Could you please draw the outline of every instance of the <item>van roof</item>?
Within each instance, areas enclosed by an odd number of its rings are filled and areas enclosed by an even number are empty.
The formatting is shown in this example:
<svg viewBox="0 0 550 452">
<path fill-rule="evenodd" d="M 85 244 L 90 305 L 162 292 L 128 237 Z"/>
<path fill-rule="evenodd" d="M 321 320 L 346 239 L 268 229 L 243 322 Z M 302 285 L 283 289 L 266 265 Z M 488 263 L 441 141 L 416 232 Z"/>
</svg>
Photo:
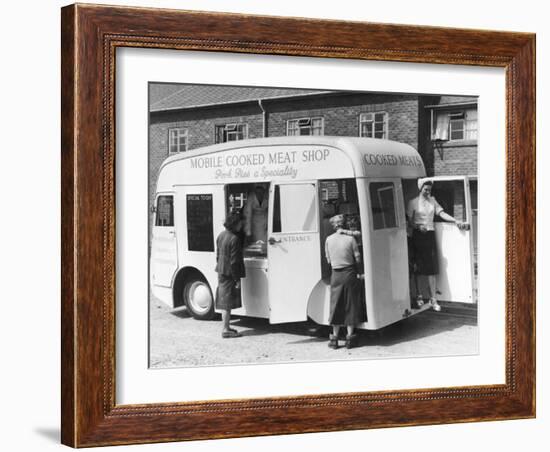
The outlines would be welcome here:
<svg viewBox="0 0 550 452">
<path fill-rule="evenodd" d="M 423 161 L 417 151 L 410 145 L 394 141 L 374 138 L 329 136 L 286 136 L 280 137 L 259 138 L 235 141 L 212 145 L 177 154 L 166 159 L 161 166 L 160 170 L 167 165 L 179 161 L 200 156 L 232 150 L 247 149 L 254 147 L 299 146 L 325 146 L 339 149 L 350 158 L 355 170 L 355 177 L 390 177 L 413 178 L 423 177 L 426 175 Z"/>
</svg>

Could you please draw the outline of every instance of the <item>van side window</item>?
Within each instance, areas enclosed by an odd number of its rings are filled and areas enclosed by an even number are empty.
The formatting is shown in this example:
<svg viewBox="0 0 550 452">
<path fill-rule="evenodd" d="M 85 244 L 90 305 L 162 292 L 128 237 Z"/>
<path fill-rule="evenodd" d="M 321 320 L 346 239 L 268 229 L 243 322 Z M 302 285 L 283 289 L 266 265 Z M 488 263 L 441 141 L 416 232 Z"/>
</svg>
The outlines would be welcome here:
<svg viewBox="0 0 550 452">
<path fill-rule="evenodd" d="M 374 230 L 392 228 L 397 227 L 397 224 L 395 208 L 395 188 L 393 182 L 374 182 L 369 185 L 373 219 L 373 226 Z"/>
<path fill-rule="evenodd" d="M 155 226 L 174 226 L 174 218 L 173 199 L 173 195 L 161 195 L 157 197 Z"/>
<path fill-rule="evenodd" d="M 317 229 L 317 210 L 316 189 L 314 184 L 290 184 L 288 185 L 276 185 L 274 196 L 273 232 L 289 233 L 292 232 L 315 232 Z"/>
<path fill-rule="evenodd" d="M 213 211 L 212 194 L 188 194 L 186 199 L 187 215 L 188 251 L 205 251 L 210 252 L 214 251 L 213 216 Z"/>
</svg>

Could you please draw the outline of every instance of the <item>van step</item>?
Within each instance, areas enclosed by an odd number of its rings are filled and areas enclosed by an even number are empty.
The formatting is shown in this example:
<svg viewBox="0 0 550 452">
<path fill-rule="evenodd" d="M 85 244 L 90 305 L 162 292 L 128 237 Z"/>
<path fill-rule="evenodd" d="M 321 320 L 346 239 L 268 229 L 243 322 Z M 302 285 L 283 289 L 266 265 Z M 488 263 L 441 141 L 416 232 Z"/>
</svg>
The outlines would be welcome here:
<svg viewBox="0 0 550 452">
<path fill-rule="evenodd" d="M 438 301 L 442 308 L 442 311 L 437 314 L 444 313 L 450 315 L 457 316 L 461 316 L 471 318 L 477 318 L 478 314 L 478 304 L 470 304 L 454 302 L 450 302 Z"/>
</svg>

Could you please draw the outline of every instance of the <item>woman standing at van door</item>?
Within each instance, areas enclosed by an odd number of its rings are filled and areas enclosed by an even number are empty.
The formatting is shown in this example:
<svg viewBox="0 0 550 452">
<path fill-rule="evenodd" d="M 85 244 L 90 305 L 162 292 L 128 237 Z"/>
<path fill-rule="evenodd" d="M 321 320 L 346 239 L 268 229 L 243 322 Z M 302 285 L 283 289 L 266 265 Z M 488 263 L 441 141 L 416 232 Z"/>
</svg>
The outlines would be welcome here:
<svg viewBox="0 0 550 452">
<path fill-rule="evenodd" d="M 419 180 L 418 185 L 420 192 L 418 196 L 410 200 L 407 207 L 407 216 L 409 223 L 412 228 L 412 238 L 413 258 L 417 273 L 427 278 L 430 295 L 429 301 L 435 311 L 441 311 L 441 306 L 437 303 L 436 292 L 436 276 L 438 273 L 438 264 L 435 238 L 434 217 L 437 215 L 444 220 L 455 224 L 461 229 L 466 228 L 465 224 L 459 222 L 453 217 L 445 212 L 441 206 L 431 194 L 433 182 L 428 180 L 423 182 Z M 424 304 L 421 292 L 417 296 L 417 304 L 419 307 Z"/>
<path fill-rule="evenodd" d="M 238 235 L 242 227 L 242 222 L 238 213 L 230 213 L 227 217 L 224 223 L 225 230 L 220 233 L 216 241 L 216 260 L 217 262 L 215 270 L 218 274 L 218 287 L 216 293 L 216 308 L 222 311 L 222 320 L 223 324 L 222 337 L 227 338 L 239 337 L 242 335 L 235 330 L 230 328 L 230 314 L 231 310 L 241 307 L 241 278 L 245 277 L 245 269 L 242 251 L 242 245 Z"/>
<path fill-rule="evenodd" d="M 333 331 L 329 338 L 329 347 L 338 349 L 338 336 L 341 326 L 346 326 L 347 330 L 346 343 L 346 348 L 351 348 L 355 345 L 356 337 L 354 333 L 355 327 L 366 320 L 362 285 L 358 276 L 360 270 L 361 258 L 358 245 L 354 237 L 339 232 L 344 226 L 345 220 L 343 215 L 337 215 L 329 219 L 335 232 L 326 239 L 325 246 L 326 258 L 332 269 L 330 287 L 331 292 L 330 299 L 330 309 L 329 322 L 332 326 Z"/>
</svg>

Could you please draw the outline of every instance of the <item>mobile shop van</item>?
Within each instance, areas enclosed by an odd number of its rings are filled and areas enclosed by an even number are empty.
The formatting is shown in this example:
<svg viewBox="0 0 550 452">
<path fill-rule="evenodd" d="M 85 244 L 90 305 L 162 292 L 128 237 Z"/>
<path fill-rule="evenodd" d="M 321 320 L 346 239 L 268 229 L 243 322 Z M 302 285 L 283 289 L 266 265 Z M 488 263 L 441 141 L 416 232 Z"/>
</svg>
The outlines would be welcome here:
<svg viewBox="0 0 550 452">
<path fill-rule="evenodd" d="M 405 213 L 408 200 L 418 194 L 417 180 L 426 176 L 423 161 L 415 149 L 408 145 L 379 139 L 317 136 L 256 139 L 224 143 L 190 151 L 168 158 L 160 168 L 154 204 L 150 269 L 150 282 L 153 294 L 171 307 L 186 306 L 195 319 L 209 319 L 215 314 L 214 297 L 217 286 L 215 239 L 222 230 L 226 212 L 244 208 L 249 193 L 258 185 L 264 185 L 268 199 L 267 235 L 265 243 L 254 243 L 244 248 L 246 275 L 241 284 L 242 307 L 231 312 L 238 315 L 269 319 L 269 323 L 298 322 L 310 318 L 319 324 L 328 325 L 330 298 L 330 269 L 324 255 L 324 240 L 333 232 L 328 219 L 337 214 L 345 214 L 359 224 L 365 277 L 364 284 L 367 321 L 359 326 L 364 329 L 378 329 L 429 308 L 427 304 L 417 309 L 411 304 L 416 288 L 409 263 L 407 229 Z M 473 303 L 472 245 L 471 230 L 461 231 L 453 224 L 437 223 L 441 263 L 438 285 L 446 288 L 441 300 Z M 469 191 L 463 193 L 463 204 L 466 212 L 471 205 Z M 463 251 L 456 253 L 457 242 Z"/>
</svg>

